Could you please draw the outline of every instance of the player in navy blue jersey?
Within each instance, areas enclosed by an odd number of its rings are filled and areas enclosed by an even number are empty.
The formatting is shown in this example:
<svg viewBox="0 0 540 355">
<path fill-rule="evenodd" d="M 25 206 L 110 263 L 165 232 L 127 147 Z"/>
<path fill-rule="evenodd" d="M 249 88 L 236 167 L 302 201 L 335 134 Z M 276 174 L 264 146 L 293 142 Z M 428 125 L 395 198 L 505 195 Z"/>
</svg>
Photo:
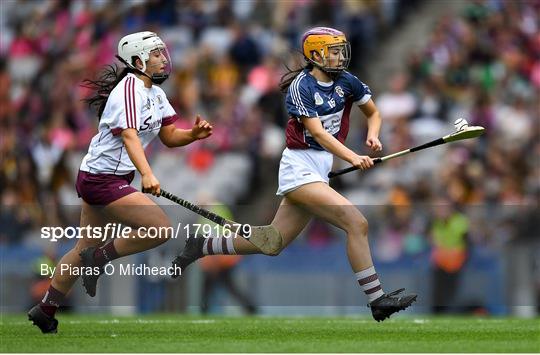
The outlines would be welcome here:
<svg viewBox="0 0 540 355">
<path fill-rule="evenodd" d="M 282 247 L 273 254 L 277 254 L 295 239 L 313 217 L 318 217 L 344 230 L 347 235 L 347 255 L 358 282 L 368 298 L 373 316 L 377 321 L 384 320 L 392 314 L 409 306 L 417 299 L 415 294 L 399 296 L 403 289 L 388 293 L 384 292 L 372 261 L 368 240 L 368 223 L 357 207 L 328 185 L 328 174 L 331 169 L 334 155 L 363 170 L 373 167 L 373 161 L 368 155 L 358 155 L 343 144 L 347 136 L 352 105 L 357 105 L 366 117 L 368 130 L 366 144 L 373 152 L 382 151 L 382 145 L 379 139 L 381 119 L 368 86 L 346 70 L 350 61 L 350 45 L 341 31 L 325 27 L 317 27 L 305 32 L 302 41 L 303 54 L 307 63 L 304 68 L 289 72 L 282 79 L 280 86 L 286 93 L 286 105 L 289 116 L 286 132 L 286 148 L 283 153 L 279 170 L 279 186 L 277 194 L 284 197 L 271 225 L 281 233 Z M 243 238 L 227 238 L 223 237 L 205 238 L 191 238 L 187 240 L 185 250 L 173 261 L 183 269 L 196 259 L 208 254 L 253 254 L 262 252 Z"/>
</svg>

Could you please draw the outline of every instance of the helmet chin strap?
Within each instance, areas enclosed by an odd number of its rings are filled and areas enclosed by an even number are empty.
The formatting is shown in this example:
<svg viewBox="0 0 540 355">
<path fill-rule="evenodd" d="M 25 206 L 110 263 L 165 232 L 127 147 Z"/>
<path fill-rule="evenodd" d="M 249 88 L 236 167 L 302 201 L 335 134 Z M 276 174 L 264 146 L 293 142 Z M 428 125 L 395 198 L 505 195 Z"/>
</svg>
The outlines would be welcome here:
<svg viewBox="0 0 540 355">
<path fill-rule="evenodd" d="M 337 79 L 342 73 L 343 70 L 335 71 L 329 71 L 322 65 L 314 61 L 311 61 L 318 69 L 322 71 L 327 75 L 333 80 Z"/>
<path fill-rule="evenodd" d="M 170 75 L 162 73 L 164 74 L 152 74 L 152 76 L 150 78 L 153 83 L 158 85 L 163 83 L 164 81 L 168 79 L 169 76 Z"/>
<path fill-rule="evenodd" d="M 335 71 L 330 71 L 323 69 L 325 68 L 319 68 L 324 72 L 333 80 L 337 79 L 337 78 L 342 74 L 343 70 Z"/>
<path fill-rule="evenodd" d="M 152 83 L 157 85 L 161 84 L 166 80 L 168 79 L 169 75 L 164 73 L 155 73 L 151 76 L 141 70 L 137 68 L 135 68 L 136 71 L 141 74 L 149 78 L 152 82 Z"/>
<path fill-rule="evenodd" d="M 118 59 L 127 66 L 135 70 L 140 74 L 145 76 L 149 78 L 154 84 L 159 85 L 163 83 L 164 81 L 168 79 L 169 75 L 170 74 L 160 73 L 156 74 L 156 73 L 152 74 L 152 76 L 149 75 L 145 72 L 133 66 L 128 63 L 123 59 L 120 56 L 116 55 L 117 60 Z M 157 64 L 152 65 L 156 67 Z"/>
</svg>

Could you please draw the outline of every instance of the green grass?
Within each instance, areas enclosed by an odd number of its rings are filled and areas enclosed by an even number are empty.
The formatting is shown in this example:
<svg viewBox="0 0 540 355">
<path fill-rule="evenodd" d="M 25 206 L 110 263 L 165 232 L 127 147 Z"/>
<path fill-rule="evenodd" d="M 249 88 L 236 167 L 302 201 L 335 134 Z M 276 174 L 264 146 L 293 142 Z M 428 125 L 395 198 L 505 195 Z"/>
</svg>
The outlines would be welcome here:
<svg viewBox="0 0 540 355">
<path fill-rule="evenodd" d="M 178 315 L 156 315 L 129 317 L 119 317 L 104 315 L 59 315 L 59 333 L 54 335 L 43 335 L 27 321 L 25 315 L 2 315 L 0 323 L 0 352 L 43 352 L 47 353 L 66 352 L 263 352 L 460 352 L 468 353 L 481 352 L 540 352 L 540 319 L 529 319 L 453 317 L 440 318 L 430 317 L 409 317 L 401 316 L 379 323 L 367 318 L 336 318 L 306 317 L 300 318 L 270 317 L 198 317 Z"/>
</svg>

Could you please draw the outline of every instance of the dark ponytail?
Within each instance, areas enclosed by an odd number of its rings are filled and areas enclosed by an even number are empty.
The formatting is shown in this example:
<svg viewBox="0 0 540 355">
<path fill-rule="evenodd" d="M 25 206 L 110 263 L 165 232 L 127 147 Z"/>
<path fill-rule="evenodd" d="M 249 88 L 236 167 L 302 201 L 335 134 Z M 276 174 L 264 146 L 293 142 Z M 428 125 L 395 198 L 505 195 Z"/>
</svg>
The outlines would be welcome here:
<svg viewBox="0 0 540 355">
<path fill-rule="evenodd" d="M 117 64 L 113 65 L 110 65 L 105 68 L 97 80 L 84 79 L 82 86 L 90 89 L 94 91 L 93 95 L 83 100 L 85 102 L 91 107 L 97 108 L 98 119 L 100 120 L 108 98 L 111 92 L 114 88 L 126 75 L 135 71 L 125 66 L 120 72 Z"/>
<path fill-rule="evenodd" d="M 305 69 L 309 69 L 309 70 L 313 69 L 313 65 L 312 63 L 308 63 L 302 67 L 295 69 L 293 69 L 289 68 L 285 63 L 285 66 L 288 72 L 286 73 L 282 76 L 279 84 L 279 88 L 282 93 L 286 93 L 288 89 L 288 88 L 297 75 Z"/>
</svg>

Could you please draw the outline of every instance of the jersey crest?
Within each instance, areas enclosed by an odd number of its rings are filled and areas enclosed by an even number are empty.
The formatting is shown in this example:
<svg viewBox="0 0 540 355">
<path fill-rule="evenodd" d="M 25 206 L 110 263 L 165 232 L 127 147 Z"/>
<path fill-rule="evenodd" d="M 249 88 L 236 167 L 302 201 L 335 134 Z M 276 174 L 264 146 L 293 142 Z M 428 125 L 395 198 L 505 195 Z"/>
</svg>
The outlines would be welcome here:
<svg viewBox="0 0 540 355">
<path fill-rule="evenodd" d="M 318 106 L 322 105 L 324 102 L 322 98 L 319 93 L 320 92 L 315 92 L 314 96 L 315 104 Z"/>
</svg>

